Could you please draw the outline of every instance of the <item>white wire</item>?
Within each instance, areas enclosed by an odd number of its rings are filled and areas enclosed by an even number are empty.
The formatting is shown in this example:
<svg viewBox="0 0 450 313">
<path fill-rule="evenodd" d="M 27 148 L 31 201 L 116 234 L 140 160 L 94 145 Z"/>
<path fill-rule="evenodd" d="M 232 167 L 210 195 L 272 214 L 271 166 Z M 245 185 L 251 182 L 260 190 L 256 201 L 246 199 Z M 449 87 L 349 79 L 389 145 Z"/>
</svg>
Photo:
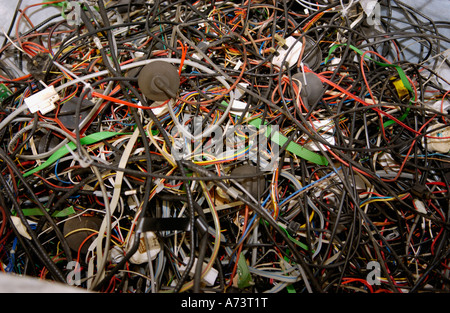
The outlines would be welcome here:
<svg viewBox="0 0 450 313">
<path fill-rule="evenodd" d="M 304 0 L 296 0 L 296 2 L 302 5 L 308 9 L 313 11 L 317 11 L 320 10 L 315 7 L 319 7 L 323 8 L 328 6 L 327 5 L 323 5 L 317 4 Z"/>
<path fill-rule="evenodd" d="M 11 44 L 23 53 L 24 53 L 26 52 L 15 43 L 14 42 L 8 35 L 2 26 L 2 31 L 5 36 Z"/>
</svg>

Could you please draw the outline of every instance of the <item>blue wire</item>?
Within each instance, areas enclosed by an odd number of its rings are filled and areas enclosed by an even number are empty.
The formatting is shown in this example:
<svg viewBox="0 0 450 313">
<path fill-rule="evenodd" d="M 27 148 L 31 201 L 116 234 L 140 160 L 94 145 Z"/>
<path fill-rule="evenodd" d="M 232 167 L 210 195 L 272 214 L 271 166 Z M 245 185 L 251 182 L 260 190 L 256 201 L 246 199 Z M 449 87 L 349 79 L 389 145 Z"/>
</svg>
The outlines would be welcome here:
<svg viewBox="0 0 450 313">
<path fill-rule="evenodd" d="M 73 184 L 71 182 L 67 182 L 59 178 L 57 171 L 59 161 L 61 160 L 59 159 L 58 159 L 55 164 L 55 172 L 54 170 L 56 178 L 61 182 L 65 184 L 71 184 L 69 185 Z"/>
<path fill-rule="evenodd" d="M 15 252 L 18 240 L 17 237 L 15 237 L 13 243 L 13 247 L 12 245 L 10 256 L 8 265 L 5 269 L 6 272 L 12 272 L 14 267 L 15 259 Z"/>
<path fill-rule="evenodd" d="M 245 230 L 242 236 L 242 238 L 245 238 L 249 229 L 251 229 L 251 227 L 256 218 L 257 214 L 254 214 L 248 223 L 248 225 Z M 268 195 L 264 201 L 263 200 L 262 207 L 264 207 L 266 205 L 270 198 L 270 195 Z"/>
<path fill-rule="evenodd" d="M 308 188 L 331 176 L 331 175 L 335 173 L 335 172 L 330 172 L 330 173 L 322 177 L 316 181 L 312 182 L 312 183 L 301 188 L 296 191 L 290 195 L 281 202 L 279 204 L 280 206 L 284 204 L 287 201 L 299 193 Z M 336 169 L 336 173 L 338 171 L 339 171 L 340 167 Z"/>
</svg>

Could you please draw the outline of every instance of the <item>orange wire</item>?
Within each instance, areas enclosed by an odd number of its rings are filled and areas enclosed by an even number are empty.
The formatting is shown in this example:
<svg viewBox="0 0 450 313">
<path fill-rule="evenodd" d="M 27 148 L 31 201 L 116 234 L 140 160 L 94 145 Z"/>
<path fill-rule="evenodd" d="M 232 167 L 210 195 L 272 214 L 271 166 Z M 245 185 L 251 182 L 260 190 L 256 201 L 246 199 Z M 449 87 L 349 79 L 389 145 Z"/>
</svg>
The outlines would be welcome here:
<svg viewBox="0 0 450 313">
<path fill-rule="evenodd" d="M 180 76 L 183 68 L 184 63 L 187 53 L 188 48 L 179 40 L 178 39 L 178 44 L 179 42 L 181 46 L 182 54 L 179 69 L 179 74 Z"/>
<path fill-rule="evenodd" d="M 39 3 L 33 4 L 27 6 L 23 9 L 18 17 L 18 19 L 16 25 L 16 35 L 19 45 L 23 50 L 21 39 L 19 35 L 19 29 L 20 21 L 24 15 L 27 20 L 25 13 L 29 8 L 37 6 L 53 4 L 67 1 L 65 0 L 55 0 L 57 1 L 52 1 Z M 29 21 L 30 23 L 32 22 L 30 21 Z"/>
</svg>

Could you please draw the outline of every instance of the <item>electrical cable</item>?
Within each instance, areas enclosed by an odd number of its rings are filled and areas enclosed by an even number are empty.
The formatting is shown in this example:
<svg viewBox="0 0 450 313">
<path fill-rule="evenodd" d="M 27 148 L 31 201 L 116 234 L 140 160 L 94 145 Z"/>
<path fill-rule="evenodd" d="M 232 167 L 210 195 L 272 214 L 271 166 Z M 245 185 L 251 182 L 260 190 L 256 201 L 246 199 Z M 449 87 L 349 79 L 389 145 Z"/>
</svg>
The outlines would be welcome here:
<svg viewBox="0 0 450 313">
<path fill-rule="evenodd" d="M 25 6 L 19 1 L 0 50 L 0 218 L 0 271 L 68 283 L 86 290 L 105 293 L 402 293 L 450 292 L 449 276 L 450 184 L 450 153 L 448 53 L 450 39 L 444 35 L 449 23 L 432 19 L 411 5 L 398 1 L 378 1 L 373 8 L 364 1 L 196 1 L 44 1 Z M 60 13 L 35 21 L 33 10 L 60 9 Z M 69 261 L 78 264 L 72 272 Z"/>
</svg>

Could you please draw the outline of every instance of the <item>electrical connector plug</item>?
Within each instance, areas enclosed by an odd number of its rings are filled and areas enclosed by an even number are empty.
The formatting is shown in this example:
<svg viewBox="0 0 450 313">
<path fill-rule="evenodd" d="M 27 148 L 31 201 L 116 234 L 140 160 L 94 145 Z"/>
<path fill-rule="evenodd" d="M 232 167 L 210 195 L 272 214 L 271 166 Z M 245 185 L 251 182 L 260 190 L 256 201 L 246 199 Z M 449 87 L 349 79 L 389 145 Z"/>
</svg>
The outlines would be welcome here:
<svg viewBox="0 0 450 313">
<path fill-rule="evenodd" d="M 286 229 L 291 236 L 296 236 L 298 231 L 299 231 L 301 224 L 295 221 L 290 221 Z"/>
<path fill-rule="evenodd" d="M 430 191 L 428 189 L 425 185 L 418 183 L 415 184 L 415 185 L 411 187 L 411 194 L 416 197 L 422 199 L 429 199 L 431 195 Z"/>
<path fill-rule="evenodd" d="M 278 44 L 285 50 L 286 50 L 290 47 L 287 45 L 286 46 L 286 41 L 283 37 L 278 34 L 275 34 L 274 37 Z"/>
<path fill-rule="evenodd" d="M 243 101 L 237 100 L 235 99 L 231 105 L 232 107 L 230 111 L 230 113 L 236 115 L 241 116 L 243 112 L 247 106 L 247 103 Z M 229 105 L 226 101 L 222 101 L 221 104 L 226 107 Z"/>
<path fill-rule="evenodd" d="M 301 51 L 303 44 L 294 37 L 292 36 L 282 40 L 278 40 L 280 45 L 277 49 L 278 54 L 276 54 L 272 61 L 273 65 L 281 67 L 285 61 L 287 67 L 293 66 L 298 60 L 300 56 Z"/>
<path fill-rule="evenodd" d="M 49 86 L 44 89 L 30 96 L 24 100 L 27 106 L 31 113 L 36 113 L 34 112 L 40 111 L 44 115 L 56 108 L 55 102 L 61 99 L 53 86 Z"/>
<path fill-rule="evenodd" d="M 149 261 L 147 250 L 147 246 L 145 242 L 144 236 L 146 236 L 149 247 L 150 256 L 153 261 L 161 250 L 161 247 L 156 236 L 155 232 L 145 232 L 140 235 L 140 240 L 138 249 L 130 259 L 130 262 L 134 264 L 141 264 Z M 130 247 L 133 246 L 134 237 L 130 237 Z"/>
</svg>

